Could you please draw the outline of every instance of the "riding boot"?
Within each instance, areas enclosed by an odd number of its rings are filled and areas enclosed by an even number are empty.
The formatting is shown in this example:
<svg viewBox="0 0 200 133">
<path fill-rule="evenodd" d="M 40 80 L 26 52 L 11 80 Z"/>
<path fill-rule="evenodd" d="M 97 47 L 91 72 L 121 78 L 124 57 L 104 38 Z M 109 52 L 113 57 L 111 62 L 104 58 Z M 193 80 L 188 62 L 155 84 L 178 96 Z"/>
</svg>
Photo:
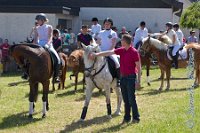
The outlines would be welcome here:
<svg viewBox="0 0 200 133">
<path fill-rule="evenodd" d="M 117 74 L 116 75 L 117 83 L 117 87 L 120 87 L 120 68 L 117 68 L 116 71 Z"/>
<path fill-rule="evenodd" d="M 173 55 L 173 60 L 175 67 L 175 69 L 178 69 L 178 56 L 176 54 L 174 57 Z"/>
<path fill-rule="evenodd" d="M 60 70 L 61 64 L 57 64 L 56 66 L 55 64 L 54 73 L 54 83 L 59 83 L 60 81 L 60 73 L 61 75 Z"/>
</svg>

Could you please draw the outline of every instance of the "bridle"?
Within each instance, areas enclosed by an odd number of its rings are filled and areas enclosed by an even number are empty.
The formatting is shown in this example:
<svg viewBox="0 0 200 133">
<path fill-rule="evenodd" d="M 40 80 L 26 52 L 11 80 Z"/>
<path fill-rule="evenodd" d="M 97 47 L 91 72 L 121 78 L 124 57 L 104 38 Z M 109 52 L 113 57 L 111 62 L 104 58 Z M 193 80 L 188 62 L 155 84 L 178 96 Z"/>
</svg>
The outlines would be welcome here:
<svg viewBox="0 0 200 133">
<path fill-rule="evenodd" d="M 101 89 L 97 84 L 95 80 L 94 81 L 95 76 L 99 74 L 104 68 L 105 67 L 107 62 L 105 57 L 104 59 L 104 63 L 102 67 L 97 71 L 98 70 L 94 68 L 96 61 L 97 63 L 97 58 L 96 56 L 93 63 L 89 68 L 85 68 L 84 72 L 85 71 L 86 71 L 90 72 L 86 75 L 85 76 L 85 77 L 89 77 L 93 82 L 96 88 Z M 91 73 L 94 71 L 94 74 Z"/>
</svg>

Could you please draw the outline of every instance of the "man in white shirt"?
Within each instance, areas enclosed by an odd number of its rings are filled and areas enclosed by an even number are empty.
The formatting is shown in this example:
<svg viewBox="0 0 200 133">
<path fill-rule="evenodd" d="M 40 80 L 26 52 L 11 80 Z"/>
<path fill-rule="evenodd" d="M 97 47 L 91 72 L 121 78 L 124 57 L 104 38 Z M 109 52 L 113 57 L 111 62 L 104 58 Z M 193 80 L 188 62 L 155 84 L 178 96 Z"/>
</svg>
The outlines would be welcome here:
<svg viewBox="0 0 200 133">
<path fill-rule="evenodd" d="M 175 23 L 173 26 L 173 28 L 177 35 L 179 41 L 181 45 L 184 45 L 183 40 L 184 36 L 182 32 L 179 27 L 179 24 Z"/>
<path fill-rule="evenodd" d="M 143 20 L 140 24 L 140 27 L 136 29 L 138 30 L 135 31 L 134 42 L 133 43 L 135 48 L 138 49 L 138 48 L 142 43 L 143 38 L 147 37 L 148 35 L 148 31 L 146 27 L 145 28 L 146 25 L 144 21 Z"/>
<path fill-rule="evenodd" d="M 98 24 L 98 20 L 95 16 L 93 19 L 92 17 L 92 23 L 93 23 L 91 27 L 91 33 L 92 37 L 96 40 L 98 35 L 101 30 L 101 26 L 102 25 Z"/>
</svg>

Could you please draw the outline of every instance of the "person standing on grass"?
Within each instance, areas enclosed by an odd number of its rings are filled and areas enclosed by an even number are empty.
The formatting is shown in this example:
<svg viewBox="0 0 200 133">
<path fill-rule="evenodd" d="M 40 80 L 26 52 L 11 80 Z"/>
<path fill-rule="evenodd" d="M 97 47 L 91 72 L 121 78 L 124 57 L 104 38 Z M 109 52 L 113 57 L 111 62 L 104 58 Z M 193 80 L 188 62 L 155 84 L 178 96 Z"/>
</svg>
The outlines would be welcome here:
<svg viewBox="0 0 200 133">
<path fill-rule="evenodd" d="M 141 71 L 141 65 L 140 61 L 139 54 L 136 49 L 132 47 L 132 39 L 131 35 L 127 34 L 126 34 L 124 35 L 123 35 L 121 40 L 122 46 L 121 48 L 111 50 L 97 53 L 92 53 L 90 56 L 91 59 L 93 59 L 97 56 L 108 56 L 114 54 L 116 54 L 120 56 L 120 72 L 121 76 L 120 81 L 120 85 L 124 102 L 125 114 L 122 123 L 123 124 L 130 122 L 131 118 L 131 114 L 130 113 L 132 108 L 132 123 L 139 123 L 140 119 L 140 115 L 139 114 L 135 96 L 135 89 L 139 88 L 140 87 Z M 138 76 L 135 75 L 138 73 Z"/>
<path fill-rule="evenodd" d="M 0 48 L 2 52 L 2 57 L 1 61 L 3 65 L 3 73 L 7 73 L 8 71 L 8 64 L 10 60 L 9 55 L 9 49 L 10 45 L 8 43 L 8 39 L 5 39 L 3 44 L 1 46 L 0 44 Z"/>
</svg>

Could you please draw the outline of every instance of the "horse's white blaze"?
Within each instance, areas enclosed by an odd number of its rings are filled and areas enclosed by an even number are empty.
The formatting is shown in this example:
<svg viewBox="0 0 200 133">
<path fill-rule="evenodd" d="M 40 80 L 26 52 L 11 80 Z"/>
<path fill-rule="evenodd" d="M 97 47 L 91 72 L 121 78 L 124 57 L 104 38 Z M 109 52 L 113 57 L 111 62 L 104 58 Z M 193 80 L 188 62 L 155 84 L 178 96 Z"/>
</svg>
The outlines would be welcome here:
<svg viewBox="0 0 200 133">
<path fill-rule="evenodd" d="M 46 102 L 43 102 L 43 108 L 42 113 L 45 114 L 46 114 Z"/>
<path fill-rule="evenodd" d="M 33 102 L 29 102 L 29 114 L 33 114 L 34 110 L 33 109 Z"/>
</svg>

